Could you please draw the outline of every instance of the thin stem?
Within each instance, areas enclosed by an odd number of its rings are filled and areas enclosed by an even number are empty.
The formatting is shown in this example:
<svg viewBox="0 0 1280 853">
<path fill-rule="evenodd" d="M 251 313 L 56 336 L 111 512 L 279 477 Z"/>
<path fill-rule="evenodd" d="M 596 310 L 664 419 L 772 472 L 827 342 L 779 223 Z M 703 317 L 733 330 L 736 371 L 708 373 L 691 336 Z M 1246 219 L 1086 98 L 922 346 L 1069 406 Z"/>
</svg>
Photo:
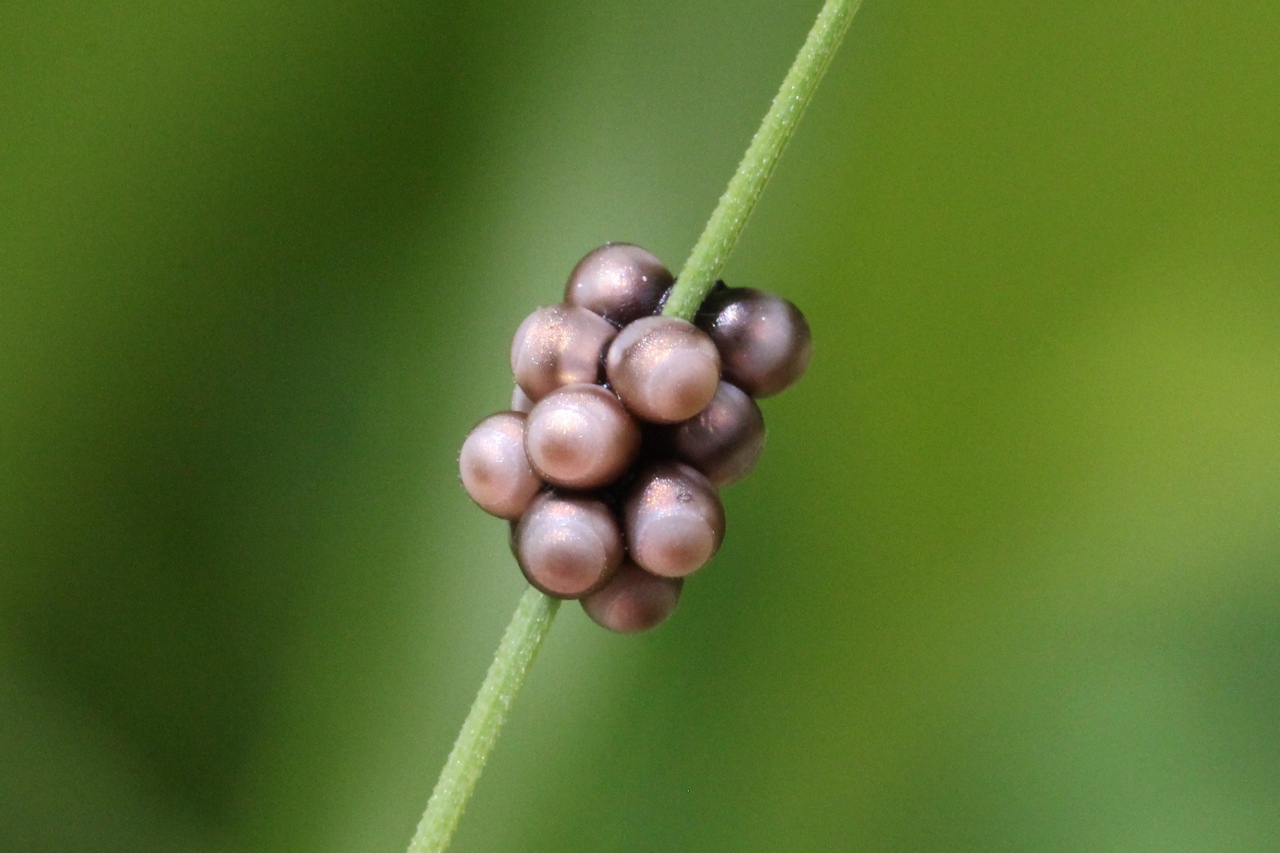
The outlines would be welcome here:
<svg viewBox="0 0 1280 853">
<path fill-rule="evenodd" d="M 722 271 L 777 163 L 842 40 L 862 0 L 827 0 L 729 184 L 679 275 L 678 282 L 664 309 L 664 314 L 691 320 Z"/>
<path fill-rule="evenodd" d="M 501 641 L 492 663 L 455 742 L 408 849 L 408 853 L 440 853 L 446 849 L 528 671 L 555 618 L 560 602 L 531 587 L 522 597 Z"/>
<path fill-rule="evenodd" d="M 841 42 L 861 0 L 827 0 L 755 136 L 684 267 L 663 313 L 691 320 L 723 268 L 784 149 Z M 447 847 L 530 666 L 555 617 L 560 603 L 531 587 L 522 598 L 428 802 L 426 810 L 407 853 L 442 853 Z"/>
</svg>

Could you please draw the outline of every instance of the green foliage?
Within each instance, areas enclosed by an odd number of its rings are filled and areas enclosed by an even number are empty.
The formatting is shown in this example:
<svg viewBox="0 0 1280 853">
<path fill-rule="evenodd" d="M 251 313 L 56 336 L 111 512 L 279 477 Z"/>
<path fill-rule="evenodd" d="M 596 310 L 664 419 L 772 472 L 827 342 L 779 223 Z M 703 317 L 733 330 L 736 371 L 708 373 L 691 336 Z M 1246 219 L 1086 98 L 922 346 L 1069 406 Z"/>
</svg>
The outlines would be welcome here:
<svg viewBox="0 0 1280 853">
<path fill-rule="evenodd" d="M 764 407 L 773 434 L 757 472 L 725 493 L 731 526 L 722 554 L 690 583 L 674 620 L 643 638 L 608 637 L 566 606 L 456 839 L 455 850 L 1273 850 L 1280 846 L 1280 444 L 1280 182 L 1274 141 L 1280 137 L 1280 10 L 1263 4 L 947 4 L 866 3 L 724 276 L 785 293 L 812 319 L 816 357 L 805 381 Z M 20 851 L 401 851 L 523 583 L 506 552 L 505 527 L 474 510 L 456 482 L 456 450 L 469 425 L 507 400 L 506 341 L 530 306 L 553 302 L 573 261 L 608 238 L 641 242 L 675 265 L 685 257 L 817 9 L 804 3 L 539 3 L 9 4 L 0 18 L 0 738 L 0 849 Z"/>
</svg>

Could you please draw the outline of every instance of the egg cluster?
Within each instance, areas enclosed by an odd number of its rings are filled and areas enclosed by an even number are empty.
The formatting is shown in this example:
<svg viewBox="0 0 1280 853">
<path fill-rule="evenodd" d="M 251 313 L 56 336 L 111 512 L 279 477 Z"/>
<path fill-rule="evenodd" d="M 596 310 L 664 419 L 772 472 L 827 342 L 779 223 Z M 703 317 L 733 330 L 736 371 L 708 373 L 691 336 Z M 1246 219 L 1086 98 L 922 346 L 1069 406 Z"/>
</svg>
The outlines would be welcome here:
<svg viewBox="0 0 1280 853">
<path fill-rule="evenodd" d="M 511 521 L 511 547 L 527 581 L 550 596 L 579 600 L 590 618 L 612 631 L 639 632 L 661 623 L 676 607 L 685 577 L 705 565 L 718 550 L 725 532 L 725 513 L 716 490 L 747 475 L 759 456 L 765 439 L 764 419 L 754 399 L 776 394 L 795 382 L 806 369 L 811 353 L 810 331 L 802 314 L 786 299 L 754 289 L 717 286 L 700 307 L 695 323 L 658 315 L 674 282 L 670 273 L 654 255 L 634 245 L 612 242 L 586 255 L 570 274 L 563 303 L 536 310 L 517 328 L 511 347 L 511 364 L 516 383 L 511 409 L 483 419 L 467 436 L 460 455 L 461 480 L 472 499 L 487 512 Z"/>
</svg>

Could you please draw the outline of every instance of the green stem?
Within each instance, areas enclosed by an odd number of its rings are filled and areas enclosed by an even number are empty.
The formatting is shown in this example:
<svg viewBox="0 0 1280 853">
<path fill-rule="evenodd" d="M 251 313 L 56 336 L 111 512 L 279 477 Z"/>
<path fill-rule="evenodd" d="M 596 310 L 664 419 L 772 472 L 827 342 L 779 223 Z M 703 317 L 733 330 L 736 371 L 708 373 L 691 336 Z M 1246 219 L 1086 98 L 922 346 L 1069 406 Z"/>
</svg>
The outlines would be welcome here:
<svg viewBox="0 0 1280 853">
<path fill-rule="evenodd" d="M 426 809 L 408 849 L 408 853 L 440 853 L 446 849 L 528 671 L 555 618 L 560 602 L 531 587 L 523 596 L 507 629 L 428 802 Z"/>
<path fill-rule="evenodd" d="M 665 307 L 664 314 L 691 320 L 720 275 L 775 167 L 838 48 L 862 0 L 827 0 L 729 184 L 679 275 L 678 282 Z"/>
<path fill-rule="evenodd" d="M 685 265 L 663 314 L 691 319 L 722 270 L 783 151 L 840 44 L 861 0 L 827 0 L 761 125 Z M 560 603 L 532 588 L 523 596 L 443 769 L 407 853 L 442 853 L 447 847 L 530 666 L 552 624 Z"/>
</svg>

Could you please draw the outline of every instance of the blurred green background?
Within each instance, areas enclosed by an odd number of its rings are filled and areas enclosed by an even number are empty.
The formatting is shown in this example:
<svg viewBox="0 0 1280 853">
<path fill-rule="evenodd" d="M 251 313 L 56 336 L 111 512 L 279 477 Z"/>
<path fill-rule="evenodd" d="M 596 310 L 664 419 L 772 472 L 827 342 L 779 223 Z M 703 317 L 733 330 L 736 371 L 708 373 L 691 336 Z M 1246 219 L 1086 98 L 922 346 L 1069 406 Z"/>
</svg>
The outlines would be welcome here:
<svg viewBox="0 0 1280 853">
<path fill-rule="evenodd" d="M 663 629 L 635 639 L 607 635 L 566 605 L 460 829 L 456 851 L 1277 851 L 1280 843 L 1280 6 L 1271 3 L 941 3 L 868 0 L 727 271 L 729 282 L 779 290 L 808 312 L 817 352 L 806 381 L 765 405 L 771 443 L 754 476 L 727 491 L 729 539 Z M 456 450 L 470 424 L 507 403 L 509 334 L 533 306 L 554 302 L 576 258 L 607 239 L 637 241 L 680 266 L 821 4 L 756 1 L 177 3 L 89 0 L 0 6 L 0 849 L 7 851 L 402 851 L 523 584 L 507 552 L 504 525 L 473 508 L 456 482 Z"/>
</svg>

